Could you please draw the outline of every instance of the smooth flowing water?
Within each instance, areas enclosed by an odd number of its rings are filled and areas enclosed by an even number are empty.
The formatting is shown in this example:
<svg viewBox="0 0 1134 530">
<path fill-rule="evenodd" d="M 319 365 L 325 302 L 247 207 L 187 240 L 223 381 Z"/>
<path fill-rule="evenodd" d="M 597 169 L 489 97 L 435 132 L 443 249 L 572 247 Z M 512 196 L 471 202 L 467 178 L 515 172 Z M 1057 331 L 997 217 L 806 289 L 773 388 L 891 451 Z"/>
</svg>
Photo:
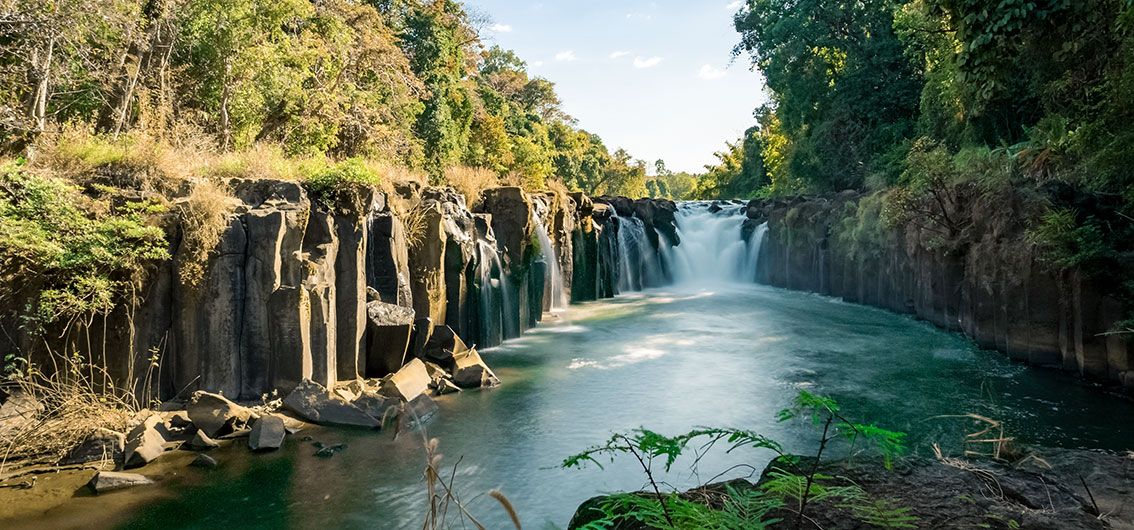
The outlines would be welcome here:
<svg viewBox="0 0 1134 530">
<path fill-rule="evenodd" d="M 219 470 L 180 469 L 166 483 L 169 497 L 130 511 L 120 528 L 298 528 L 381 529 L 420 528 L 425 502 L 423 436 L 439 438 L 445 465 L 458 464 L 454 481 L 472 510 L 489 528 L 509 528 L 504 512 L 484 493 L 498 487 L 517 507 L 526 528 L 564 527 L 580 502 L 601 492 L 642 488 L 643 480 L 627 461 L 578 471 L 557 468 L 562 459 L 618 432 L 642 426 L 673 435 L 696 426 L 730 426 L 757 430 L 782 441 L 790 450 L 810 451 L 815 435 L 806 425 L 776 423 L 774 417 L 801 388 L 823 393 L 840 401 L 846 414 L 910 433 L 913 452 L 927 454 L 930 441 L 955 447 L 966 426 L 959 420 L 942 417 L 973 412 L 1006 421 L 1009 434 L 1023 441 L 1055 446 L 1131 449 L 1134 432 L 1134 406 L 1060 374 L 1011 364 L 998 353 L 979 350 L 965 339 L 911 319 L 818 296 L 750 285 L 655 290 L 572 307 L 522 338 L 485 353 L 505 384 L 499 388 L 447 397 L 440 401 L 442 411 L 422 433 L 393 434 L 320 429 L 290 437 L 282 452 L 251 456 L 241 445 L 215 455 L 222 463 Z M 680 461 L 667 479 L 677 487 L 692 486 L 741 461 L 761 469 L 770 455 L 752 452 L 707 458 L 696 477 Z M 346 443 L 346 451 L 330 459 L 319 459 L 306 436 L 325 443 Z M 742 468 L 729 476 L 747 475 Z"/>
</svg>

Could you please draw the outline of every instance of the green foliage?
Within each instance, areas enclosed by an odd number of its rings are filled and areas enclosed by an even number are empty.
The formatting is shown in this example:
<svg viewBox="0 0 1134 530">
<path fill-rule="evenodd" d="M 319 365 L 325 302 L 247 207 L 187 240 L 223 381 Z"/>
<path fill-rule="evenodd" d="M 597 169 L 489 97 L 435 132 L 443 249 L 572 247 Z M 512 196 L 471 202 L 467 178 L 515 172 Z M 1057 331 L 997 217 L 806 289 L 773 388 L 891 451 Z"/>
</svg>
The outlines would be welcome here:
<svg viewBox="0 0 1134 530">
<path fill-rule="evenodd" d="M 1104 239 L 1104 232 L 1095 219 L 1088 218 L 1082 222 L 1078 221 L 1073 211 L 1069 209 L 1054 209 L 1047 212 L 1038 224 L 1028 231 L 1028 240 L 1042 250 L 1042 259 L 1050 266 L 1056 269 L 1085 268 L 1093 270 L 1113 254 L 1111 248 Z"/>
<path fill-rule="evenodd" d="M 807 503 L 822 502 L 846 512 L 850 518 L 884 528 L 914 528 L 917 518 L 886 500 L 872 498 L 860 487 L 819 471 L 824 452 L 832 442 L 843 440 L 852 451 L 862 445 L 879 453 L 889 469 L 894 458 L 903 452 L 905 435 L 869 424 L 853 422 L 842 415 L 838 404 L 830 398 L 803 391 L 797 395 L 792 406 L 777 414 L 780 421 L 803 419 L 814 425 L 823 427 L 819 449 L 808 470 L 803 470 L 800 458 L 786 454 L 780 444 L 756 432 L 736 429 L 700 428 L 672 437 L 644 429 L 614 434 L 607 442 L 566 458 L 560 465 L 564 468 L 581 468 L 590 463 L 602 468 L 601 460 L 630 456 L 638 463 L 653 493 L 616 493 L 601 500 L 591 521 L 580 528 L 610 528 L 626 521 L 660 529 L 763 528 L 781 522 L 773 516 L 789 506 L 800 522 L 806 515 Z M 669 472 L 682 456 L 693 455 L 691 469 L 695 474 L 703 455 L 722 443 L 729 453 L 744 448 L 767 450 L 777 455 L 767 478 L 755 487 L 741 488 L 728 484 L 723 495 L 715 495 L 705 486 L 682 495 L 675 491 L 662 492 L 660 474 Z"/>
<path fill-rule="evenodd" d="M 130 295 L 144 274 L 147 263 L 169 258 L 164 230 L 149 223 L 150 217 L 164 208 L 153 202 L 122 201 L 84 196 L 75 188 L 60 180 L 32 175 L 19 167 L 8 166 L 0 171 L 0 282 L 12 287 L 0 294 L 0 305 L 23 307 L 19 315 L 33 331 L 51 323 L 107 313 Z"/>
<path fill-rule="evenodd" d="M 314 198 L 328 208 L 333 209 L 343 205 L 345 200 L 353 199 L 358 188 L 363 187 L 376 187 L 380 182 L 380 177 L 375 169 L 359 158 L 352 158 L 337 163 L 328 165 L 315 169 L 305 178 L 304 185 Z"/>
</svg>

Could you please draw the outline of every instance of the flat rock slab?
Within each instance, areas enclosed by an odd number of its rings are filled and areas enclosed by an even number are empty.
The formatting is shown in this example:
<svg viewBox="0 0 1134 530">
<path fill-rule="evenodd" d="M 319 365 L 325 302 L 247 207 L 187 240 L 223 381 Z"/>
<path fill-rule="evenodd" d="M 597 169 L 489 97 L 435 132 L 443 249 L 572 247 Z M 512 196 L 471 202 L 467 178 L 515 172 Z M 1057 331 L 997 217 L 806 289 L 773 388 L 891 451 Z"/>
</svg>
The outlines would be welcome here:
<svg viewBox="0 0 1134 530">
<path fill-rule="evenodd" d="M 208 455 L 202 454 L 198 454 L 190 464 L 190 466 L 205 469 L 212 469 L 218 467 L 219 463 L 216 459 Z"/>
<path fill-rule="evenodd" d="M 333 396 L 321 385 L 310 380 L 304 380 L 296 389 L 283 400 L 283 406 L 296 414 L 306 421 L 317 424 L 350 426 L 370 428 L 380 428 L 380 421 L 357 407 Z"/>
<path fill-rule="evenodd" d="M 187 407 L 188 417 L 199 430 L 204 431 L 207 436 L 215 438 L 244 428 L 251 422 L 255 415 L 252 410 L 234 403 L 221 395 L 206 392 L 198 391 L 193 396 Z"/>
<path fill-rule="evenodd" d="M 97 494 L 100 494 L 112 491 L 136 486 L 153 484 L 152 480 L 141 475 L 132 473 L 127 473 L 103 471 L 96 474 L 87 485 Z"/>
<path fill-rule="evenodd" d="M 267 451 L 276 450 L 282 447 L 286 434 L 285 424 L 282 418 L 274 415 L 266 415 L 255 421 L 248 439 L 248 445 L 251 450 L 256 451 Z"/>
</svg>

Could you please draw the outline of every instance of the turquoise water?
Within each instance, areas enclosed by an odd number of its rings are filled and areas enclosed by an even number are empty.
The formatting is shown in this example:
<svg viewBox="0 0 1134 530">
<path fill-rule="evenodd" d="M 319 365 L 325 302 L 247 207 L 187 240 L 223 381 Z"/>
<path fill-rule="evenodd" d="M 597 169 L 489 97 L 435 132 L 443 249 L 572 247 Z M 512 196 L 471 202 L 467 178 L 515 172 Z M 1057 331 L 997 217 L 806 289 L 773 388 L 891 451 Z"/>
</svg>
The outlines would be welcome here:
<svg viewBox="0 0 1134 530">
<path fill-rule="evenodd" d="M 809 451 L 814 435 L 806 425 L 775 423 L 775 415 L 802 388 L 836 397 L 849 415 L 909 433 L 913 452 L 925 454 L 933 441 L 955 449 L 967 426 L 963 420 L 941 417 L 975 412 L 1006 422 L 1008 434 L 1026 442 L 1055 446 L 1131 449 L 1134 431 L 1134 405 L 1085 386 L 1063 374 L 1014 365 L 995 352 L 981 351 L 962 337 L 901 316 L 817 296 L 757 286 L 723 286 L 718 289 L 664 289 L 578 306 L 554 317 L 530 334 L 485 354 L 505 383 L 499 388 L 442 399 L 440 413 L 422 433 L 382 434 L 352 431 L 319 430 L 290 437 L 286 449 L 271 455 L 249 455 L 241 446 L 216 454 L 223 467 L 210 472 L 187 468 L 167 484 L 168 496 L 125 513 L 118 528 L 421 528 L 425 502 L 423 436 L 438 438 L 446 467 L 457 463 L 455 482 L 469 508 L 488 528 L 510 528 L 502 510 L 484 493 L 498 488 L 515 504 L 526 528 L 564 527 L 579 503 L 600 492 L 641 488 L 644 481 L 627 462 L 579 470 L 558 469 L 560 460 L 619 431 L 643 426 L 672 435 L 697 426 L 731 426 L 757 430 L 784 442 L 790 450 Z M 751 452 L 706 458 L 694 475 L 682 461 L 666 479 L 676 487 L 689 487 L 741 462 L 760 470 L 771 455 Z M 326 443 L 346 443 L 346 451 L 330 459 L 317 458 L 305 435 Z M 740 467 L 727 476 L 746 476 L 752 469 Z"/>
</svg>

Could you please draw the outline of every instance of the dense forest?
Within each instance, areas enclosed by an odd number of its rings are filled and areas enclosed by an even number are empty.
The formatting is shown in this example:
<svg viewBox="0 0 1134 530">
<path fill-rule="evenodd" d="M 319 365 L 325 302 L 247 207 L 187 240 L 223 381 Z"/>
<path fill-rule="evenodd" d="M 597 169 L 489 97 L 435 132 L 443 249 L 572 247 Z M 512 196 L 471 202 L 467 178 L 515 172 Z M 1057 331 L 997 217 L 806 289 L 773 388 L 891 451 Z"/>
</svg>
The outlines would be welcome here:
<svg viewBox="0 0 1134 530">
<path fill-rule="evenodd" d="M 528 74 L 525 63 L 510 51 L 483 43 L 478 32 L 491 22 L 452 0 L 353 0 L 259 2 L 251 0 L 95 0 L 41 1 L 9 0 L 0 5 L 0 140 L 8 154 L 32 156 L 69 132 L 68 145 L 78 142 L 76 130 L 99 135 L 88 142 L 127 145 L 155 141 L 177 148 L 226 152 L 270 146 L 285 157 L 365 158 L 427 174 L 436 184 L 453 168 L 471 167 L 539 189 L 554 175 L 571 187 L 615 194 L 643 194 L 644 166 L 622 150 L 611 153 L 598 137 L 578 128 L 562 110 L 552 82 Z"/>
<path fill-rule="evenodd" d="M 955 238 L 966 229 L 948 212 L 980 195 L 1006 190 L 1025 195 L 1041 214 L 1025 220 L 1034 243 L 1047 249 L 1052 266 L 1108 272 L 1134 248 L 1134 47 L 1134 3 L 1130 0 L 1009 0 L 998 2 L 975 0 L 748 0 L 734 17 L 741 38 L 733 53 L 764 75 L 772 103 L 754 112 L 758 124 L 717 155 L 721 162 L 696 181 L 690 195 L 697 198 L 783 196 L 856 190 L 873 193 L 873 217 L 892 225 L 913 221 Z"/>
</svg>

